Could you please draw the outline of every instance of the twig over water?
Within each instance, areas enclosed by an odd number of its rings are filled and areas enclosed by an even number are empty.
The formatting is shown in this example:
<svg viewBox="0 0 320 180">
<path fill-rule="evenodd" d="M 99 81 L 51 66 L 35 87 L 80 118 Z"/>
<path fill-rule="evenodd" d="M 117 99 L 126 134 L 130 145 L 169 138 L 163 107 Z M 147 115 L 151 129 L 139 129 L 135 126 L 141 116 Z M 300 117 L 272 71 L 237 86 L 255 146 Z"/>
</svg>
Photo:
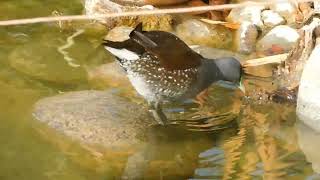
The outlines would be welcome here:
<svg viewBox="0 0 320 180">
<path fill-rule="evenodd" d="M 110 18 L 130 16 L 152 15 L 169 14 L 173 14 L 186 13 L 206 11 L 217 10 L 231 9 L 244 7 L 248 6 L 259 5 L 268 6 L 277 3 L 288 2 L 284 0 L 269 0 L 266 2 L 247 2 L 239 4 L 228 4 L 209 6 L 191 7 L 181 8 L 163 9 L 147 10 L 135 11 L 116 13 L 108 13 L 101 15 L 87 16 L 89 15 L 73 15 L 69 16 L 47 17 L 41 17 L 22 19 L 16 19 L 10 20 L 0 21 L 0 26 L 9 26 L 14 25 L 31 24 L 49 22 L 63 21 L 78 20 L 94 20 L 104 18 Z M 308 2 L 314 2 L 314 0 L 293 0 L 297 3 Z"/>
</svg>

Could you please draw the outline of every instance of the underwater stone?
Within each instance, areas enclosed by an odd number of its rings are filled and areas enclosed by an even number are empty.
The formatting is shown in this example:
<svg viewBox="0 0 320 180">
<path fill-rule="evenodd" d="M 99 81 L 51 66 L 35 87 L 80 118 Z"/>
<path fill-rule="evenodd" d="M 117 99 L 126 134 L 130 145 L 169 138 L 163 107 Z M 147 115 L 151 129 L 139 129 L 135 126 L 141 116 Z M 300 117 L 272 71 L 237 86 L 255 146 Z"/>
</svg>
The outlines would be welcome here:
<svg viewBox="0 0 320 180">
<path fill-rule="evenodd" d="M 45 98 L 38 101 L 34 106 L 33 116 L 38 120 L 46 124 L 50 127 L 65 135 L 81 142 L 81 143 L 94 145 L 96 144 L 108 148 L 118 148 L 141 144 L 144 140 L 144 134 L 146 128 L 154 122 L 149 115 L 147 109 L 115 94 L 110 91 L 99 91 L 90 90 L 84 91 L 72 92 Z"/>
</svg>

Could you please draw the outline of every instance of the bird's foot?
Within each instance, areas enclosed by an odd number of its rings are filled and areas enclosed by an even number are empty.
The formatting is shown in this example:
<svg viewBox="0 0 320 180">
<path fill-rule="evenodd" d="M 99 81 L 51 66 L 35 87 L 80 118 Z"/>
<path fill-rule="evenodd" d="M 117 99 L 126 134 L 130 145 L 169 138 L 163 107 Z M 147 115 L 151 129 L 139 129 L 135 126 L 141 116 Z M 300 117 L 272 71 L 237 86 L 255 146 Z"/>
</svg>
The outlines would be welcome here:
<svg viewBox="0 0 320 180">
<path fill-rule="evenodd" d="M 204 90 L 197 95 L 194 101 L 195 103 L 199 104 L 200 108 L 203 108 L 206 101 L 207 101 L 209 95 L 209 91 L 210 90 L 206 89 Z"/>
<path fill-rule="evenodd" d="M 150 108 L 150 112 L 151 112 L 154 118 L 157 122 L 158 124 L 163 125 L 168 125 L 168 120 L 166 116 L 163 112 L 161 107 L 159 103 L 149 103 Z"/>
<path fill-rule="evenodd" d="M 166 116 L 165 116 L 163 112 L 160 113 L 156 110 L 150 110 L 150 111 L 152 114 L 154 118 L 157 122 L 158 124 L 162 125 L 166 125 L 168 124 L 168 120 Z"/>
</svg>

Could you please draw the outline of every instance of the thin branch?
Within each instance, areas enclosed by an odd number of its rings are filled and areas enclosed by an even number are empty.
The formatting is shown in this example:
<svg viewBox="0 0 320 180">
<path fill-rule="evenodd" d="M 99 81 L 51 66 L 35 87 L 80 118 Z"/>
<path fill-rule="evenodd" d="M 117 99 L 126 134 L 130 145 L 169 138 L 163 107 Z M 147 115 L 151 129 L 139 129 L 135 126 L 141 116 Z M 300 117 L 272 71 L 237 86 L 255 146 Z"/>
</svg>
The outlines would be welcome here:
<svg viewBox="0 0 320 180">
<path fill-rule="evenodd" d="M 261 5 L 266 6 L 271 5 L 277 3 L 288 2 L 284 0 L 269 0 L 266 2 L 247 2 L 239 4 L 229 4 L 210 6 L 191 7 L 185 8 L 165 9 L 147 10 L 135 11 L 116 13 L 108 13 L 101 15 L 87 16 L 89 15 L 73 15 L 69 16 L 47 17 L 42 17 L 22 19 L 18 19 L 10 20 L 0 21 L 0 26 L 20 25 L 25 24 L 29 24 L 49 22 L 63 21 L 78 20 L 94 20 L 104 18 L 110 18 L 130 16 L 152 15 L 169 14 L 187 13 L 196 12 L 216 10 L 232 9 L 237 8 L 256 5 Z M 295 0 L 295 2 L 312 2 L 315 0 Z"/>
<path fill-rule="evenodd" d="M 282 54 L 276 55 L 264 57 L 262 58 L 252 59 L 245 61 L 245 63 L 243 65 L 244 67 L 257 66 L 268 64 L 279 64 L 285 61 L 287 58 L 289 54 L 287 53 Z"/>
</svg>

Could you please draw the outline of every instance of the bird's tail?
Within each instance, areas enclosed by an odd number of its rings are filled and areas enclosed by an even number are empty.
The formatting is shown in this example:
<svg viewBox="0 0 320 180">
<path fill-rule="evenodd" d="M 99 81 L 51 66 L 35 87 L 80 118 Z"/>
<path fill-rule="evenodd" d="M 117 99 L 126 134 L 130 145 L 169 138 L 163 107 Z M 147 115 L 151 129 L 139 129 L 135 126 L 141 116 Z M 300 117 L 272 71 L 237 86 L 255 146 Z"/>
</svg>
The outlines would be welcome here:
<svg viewBox="0 0 320 180">
<path fill-rule="evenodd" d="M 152 49 L 157 48 L 158 45 L 143 33 L 142 27 L 142 23 L 139 23 L 134 30 L 130 33 L 129 37 L 137 43 L 143 47 L 147 49 Z"/>
<path fill-rule="evenodd" d="M 119 42 L 115 41 L 103 40 L 103 43 L 102 44 L 106 47 L 110 47 L 118 49 L 121 49 L 126 48 L 126 43 L 127 45 L 128 40 Z"/>
</svg>

